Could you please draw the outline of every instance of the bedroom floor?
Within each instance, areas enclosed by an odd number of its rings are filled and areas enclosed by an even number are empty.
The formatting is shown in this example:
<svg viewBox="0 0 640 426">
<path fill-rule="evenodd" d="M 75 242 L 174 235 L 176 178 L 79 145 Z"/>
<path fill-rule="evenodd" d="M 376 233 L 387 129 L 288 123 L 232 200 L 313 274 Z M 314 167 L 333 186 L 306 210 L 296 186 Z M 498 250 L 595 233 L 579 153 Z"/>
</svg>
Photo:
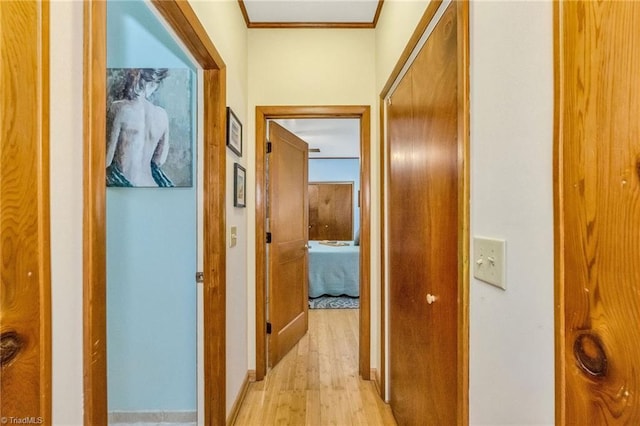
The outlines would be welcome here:
<svg viewBox="0 0 640 426">
<path fill-rule="evenodd" d="M 345 425 L 350 424 L 373 425 L 396 425 L 390 407 L 381 400 L 372 382 L 360 380 L 358 373 L 358 309 L 311 309 L 309 313 L 309 331 L 282 361 L 269 372 L 265 380 L 251 384 L 234 425 L 271 425 L 278 424 L 301 425 Z"/>
</svg>

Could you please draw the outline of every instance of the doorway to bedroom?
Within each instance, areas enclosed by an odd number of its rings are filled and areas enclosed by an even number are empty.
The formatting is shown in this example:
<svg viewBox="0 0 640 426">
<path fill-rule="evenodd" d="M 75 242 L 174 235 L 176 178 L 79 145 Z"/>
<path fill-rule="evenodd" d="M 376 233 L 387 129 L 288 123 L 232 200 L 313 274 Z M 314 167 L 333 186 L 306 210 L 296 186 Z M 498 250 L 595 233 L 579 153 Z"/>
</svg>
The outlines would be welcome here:
<svg viewBox="0 0 640 426">
<path fill-rule="evenodd" d="M 359 277 L 360 211 L 359 195 L 360 191 L 360 120 L 356 118 L 296 118 L 272 120 L 307 142 L 309 151 L 308 168 L 308 301 L 310 309 L 359 309 Z"/>
<path fill-rule="evenodd" d="M 269 177 L 271 154 L 267 154 L 268 147 L 277 146 L 268 137 L 273 122 L 308 144 L 308 177 L 305 187 L 308 206 L 305 213 L 308 217 L 309 240 L 308 247 L 308 282 L 310 333 L 315 329 L 314 318 L 340 315 L 352 318 L 346 321 L 351 324 L 355 370 L 365 379 L 370 379 L 370 310 L 369 289 L 370 249 L 369 245 L 370 115 L 369 106 L 348 106 L 344 107 L 258 107 L 256 117 L 256 318 L 256 374 L 258 380 L 263 379 L 272 363 L 268 359 L 270 318 L 269 311 L 269 289 L 268 256 L 270 245 L 267 240 L 271 219 L 269 215 L 270 197 L 275 196 L 276 185 L 275 178 Z M 339 311 L 319 308 L 346 308 Z"/>
</svg>

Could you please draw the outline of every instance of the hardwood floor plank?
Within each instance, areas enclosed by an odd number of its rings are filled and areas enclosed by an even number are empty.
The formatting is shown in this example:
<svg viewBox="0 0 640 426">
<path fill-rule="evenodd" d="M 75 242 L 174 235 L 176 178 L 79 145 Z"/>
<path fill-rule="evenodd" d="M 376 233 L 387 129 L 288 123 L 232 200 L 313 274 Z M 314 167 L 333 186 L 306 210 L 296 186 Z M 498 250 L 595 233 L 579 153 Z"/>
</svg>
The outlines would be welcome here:
<svg viewBox="0 0 640 426">
<path fill-rule="evenodd" d="M 246 397 L 240 409 L 235 425 L 242 426 L 272 425 L 277 424 L 316 426 L 323 425 L 396 425 L 389 406 L 380 399 L 372 382 L 361 380 L 358 373 L 358 310 L 350 309 L 335 310 L 317 309 L 309 311 L 309 331 L 290 352 L 271 370 L 263 381 L 250 384 Z"/>
<path fill-rule="evenodd" d="M 358 425 L 366 425 L 367 421 L 366 414 L 364 410 L 364 406 L 362 396 L 359 392 L 353 392 L 352 389 L 348 389 L 347 395 L 349 399 L 348 401 L 348 405 L 350 408 L 350 416 L 351 424 Z M 348 386 L 351 388 L 351 385 Z"/>
<path fill-rule="evenodd" d="M 320 390 L 314 389 L 316 390 L 308 390 L 306 393 L 307 398 L 306 405 L 306 425 L 313 426 L 317 426 L 321 425 L 321 413 L 320 394 Z"/>
<path fill-rule="evenodd" d="M 235 420 L 235 424 L 251 424 L 251 418 L 252 412 L 248 410 L 239 410 L 238 414 Z M 247 392 L 244 399 L 243 404 L 253 406 L 257 405 L 258 401 L 257 402 L 258 393 L 256 392 L 251 393 Z"/>
</svg>

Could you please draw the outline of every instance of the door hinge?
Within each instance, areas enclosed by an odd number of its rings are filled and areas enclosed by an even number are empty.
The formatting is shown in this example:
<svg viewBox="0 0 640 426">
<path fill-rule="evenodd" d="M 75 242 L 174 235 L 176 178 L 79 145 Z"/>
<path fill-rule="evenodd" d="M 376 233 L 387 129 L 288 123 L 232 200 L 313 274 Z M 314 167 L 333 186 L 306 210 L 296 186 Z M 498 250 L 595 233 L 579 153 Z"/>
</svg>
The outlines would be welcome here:
<svg viewBox="0 0 640 426">
<path fill-rule="evenodd" d="M 267 154 L 272 152 L 272 144 L 271 142 L 267 142 L 266 148 L 266 152 Z"/>
<path fill-rule="evenodd" d="M 197 283 L 204 283 L 204 273 L 202 272 L 196 272 L 195 278 Z"/>
<path fill-rule="evenodd" d="M 269 244 L 272 242 L 272 236 L 271 232 L 267 232 L 266 235 L 266 243 Z"/>
<path fill-rule="evenodd" d="M 266 325 L 266 332 L 267 334 L 271 334 L 272 332 L 272 326 L 270 322 L 267 322 Z"/>
</svg>

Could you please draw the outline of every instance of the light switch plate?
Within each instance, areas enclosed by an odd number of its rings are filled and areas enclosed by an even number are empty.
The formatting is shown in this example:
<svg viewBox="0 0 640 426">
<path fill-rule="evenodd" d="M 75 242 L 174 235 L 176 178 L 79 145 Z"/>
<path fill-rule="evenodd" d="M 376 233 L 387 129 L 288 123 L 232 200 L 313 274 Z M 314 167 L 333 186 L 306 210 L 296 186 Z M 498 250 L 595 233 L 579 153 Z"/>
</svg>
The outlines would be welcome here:
<svg viewBox="0 0 640 426">
<path fill-rule="evenodd" d="M 230 228 L 229 243 L 229 247 L 232 248 L 236 246 L 237 244 L 237 226 L 231 226 Z"/>
<path fill-rule="evenodd" d="M 474 277 L 480 280 L 500 288 L 506 291 L 506 241 L 498 239 L 479 237 L 474 237 L 474 254 L 473 265 Z"/>
</svg>

